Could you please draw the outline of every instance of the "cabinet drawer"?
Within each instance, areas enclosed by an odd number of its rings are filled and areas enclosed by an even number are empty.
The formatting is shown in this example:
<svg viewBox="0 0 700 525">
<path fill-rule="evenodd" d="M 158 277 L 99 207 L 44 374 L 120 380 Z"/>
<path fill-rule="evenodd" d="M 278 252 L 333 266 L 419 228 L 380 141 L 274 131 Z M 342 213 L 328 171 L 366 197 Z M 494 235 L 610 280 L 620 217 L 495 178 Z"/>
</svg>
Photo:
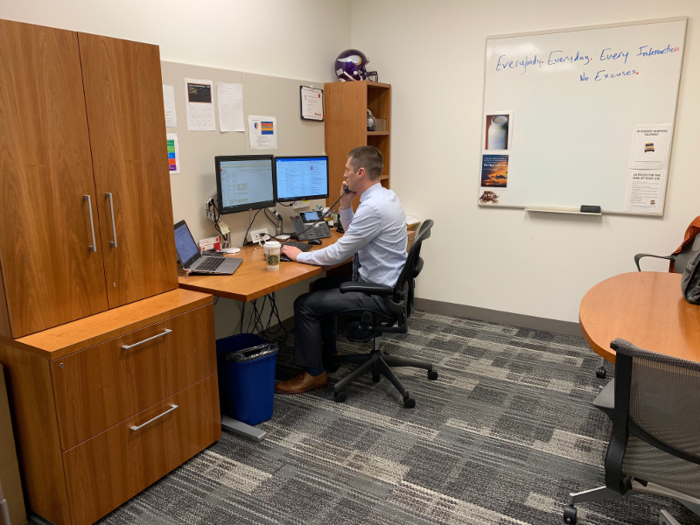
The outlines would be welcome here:
<svg viewBox="0 0 700 525">
<path fill-rule="evenodd" d="M 207 305 L 65 357 L 51 363 L 62 449 L 66 450 L 78 444 L 210 375 L 216 371 L 213 319 L 213 305 Z"/>
<path fill-rule="evenodd" d="M 85 525 L 93 523 L 220 438 L 221 430 L 218 396 L 217 376 L 213 374 L 207 378 L 70 450 L 63 453 L 70 502 L 73 513 L 73 525 Z"/>
</svg>

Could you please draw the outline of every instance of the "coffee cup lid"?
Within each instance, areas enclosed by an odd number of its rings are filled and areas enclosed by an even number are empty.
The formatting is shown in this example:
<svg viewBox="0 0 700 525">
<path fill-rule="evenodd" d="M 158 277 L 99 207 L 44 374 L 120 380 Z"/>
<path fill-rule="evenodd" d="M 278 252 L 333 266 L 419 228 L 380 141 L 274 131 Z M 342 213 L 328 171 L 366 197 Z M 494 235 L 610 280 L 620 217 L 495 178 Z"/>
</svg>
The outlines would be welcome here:
<svg viewBox="0 0 700 525">
<path fill-rule="evenodd" d="M 268 247 L 273 248 L 277 248 L 281 246 L 279 242 L 274 240 L 270 240 L 265 242 L 265 246 Z"/>
</svg>

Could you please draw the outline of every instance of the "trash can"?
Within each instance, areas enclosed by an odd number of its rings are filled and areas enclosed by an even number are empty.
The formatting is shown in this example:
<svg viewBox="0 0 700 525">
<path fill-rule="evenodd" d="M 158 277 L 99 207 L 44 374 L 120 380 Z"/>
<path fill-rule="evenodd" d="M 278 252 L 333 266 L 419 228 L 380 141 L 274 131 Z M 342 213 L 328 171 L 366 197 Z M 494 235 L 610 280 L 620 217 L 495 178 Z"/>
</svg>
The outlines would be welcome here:
<svg viewBox="0 0 700 525">
<path fill-rule="evenodd" d="M 221 410 L 223 414 L 250 425 L 255 425 L 271 418 L 273 413 L 276 357 L 278 350 L 277 344 L 268 344 L 260 337 L 254 334 L 240 334 L 216 341 L 219 389 Z"/>
</svg>

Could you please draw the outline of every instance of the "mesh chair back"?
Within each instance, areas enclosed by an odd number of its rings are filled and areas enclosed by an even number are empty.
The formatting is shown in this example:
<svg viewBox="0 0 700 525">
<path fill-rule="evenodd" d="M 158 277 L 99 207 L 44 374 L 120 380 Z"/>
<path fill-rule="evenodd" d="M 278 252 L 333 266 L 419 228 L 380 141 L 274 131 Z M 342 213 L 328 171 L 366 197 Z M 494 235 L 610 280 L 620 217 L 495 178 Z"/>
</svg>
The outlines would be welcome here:
<svg viewBox="0 0 700 525">
<path fill-rule="evenodd" d="M 700 363 L 675 358 L 641 349 L 626 341 L 619 339 L 612 343 L 616 351 L 616 390 L 620 379 L 620 387 L 629 389 L 628 415 L 627 420 L 629 434 L 622 464 L 622 472 L 626 475 L 661 485 L 695 497 L 700 497 L 700 420 Z M 619 393 L 616 391 L 616 411 Z M 624 405 L 624 395 L 621 399 Z"/>
<path fill-rule="evenodd" d="M 394 290 L 399 291 L 404 291 L 406 295 L 406 305 L 405 314 L 406 318 L 410 317 L 414 311 L 415 299 L 415 279 L 421 272 L 424 264 L 420 254 L 423 241 L 430 237 L 434 221 L 432 220 L 426 220 L 422 224 L 409 251 L 405 265 L 397 280 Z"/>
<path fill-rule="evenodd" d="M 695 237 L 693 242 L 686 245 L 681 252 L 676 255 L 674 272 L 682 274 L 688 263 L 693 259 L 696 254 L 700 252 L 700 232 Z"/>
</svg>

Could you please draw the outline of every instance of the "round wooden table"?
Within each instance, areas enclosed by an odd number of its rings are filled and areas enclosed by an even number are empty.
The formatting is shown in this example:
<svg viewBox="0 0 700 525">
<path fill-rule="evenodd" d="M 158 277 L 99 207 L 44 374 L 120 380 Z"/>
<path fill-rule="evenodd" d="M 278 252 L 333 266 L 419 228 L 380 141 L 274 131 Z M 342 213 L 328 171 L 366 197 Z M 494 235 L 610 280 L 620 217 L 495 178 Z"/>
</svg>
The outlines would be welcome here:
<svg viewBox="0 0 700 525">
<path fill-rule="evenodd" d="M 700 306 L 690 304 L 683 298 L 680 288 L 681 275 L 658 272 L 633 272 L 615 276 L 596 285 L 587 292 L 580 305 L 579 318 L 581 329 L 588 343 L 595 352 L 609 361 L 615 363 L 615 351 L 610 348 L 610 343 L 617 338 L 622 338 L 641 348 L 692 361 L 700 361 Z"/>
</svg>

